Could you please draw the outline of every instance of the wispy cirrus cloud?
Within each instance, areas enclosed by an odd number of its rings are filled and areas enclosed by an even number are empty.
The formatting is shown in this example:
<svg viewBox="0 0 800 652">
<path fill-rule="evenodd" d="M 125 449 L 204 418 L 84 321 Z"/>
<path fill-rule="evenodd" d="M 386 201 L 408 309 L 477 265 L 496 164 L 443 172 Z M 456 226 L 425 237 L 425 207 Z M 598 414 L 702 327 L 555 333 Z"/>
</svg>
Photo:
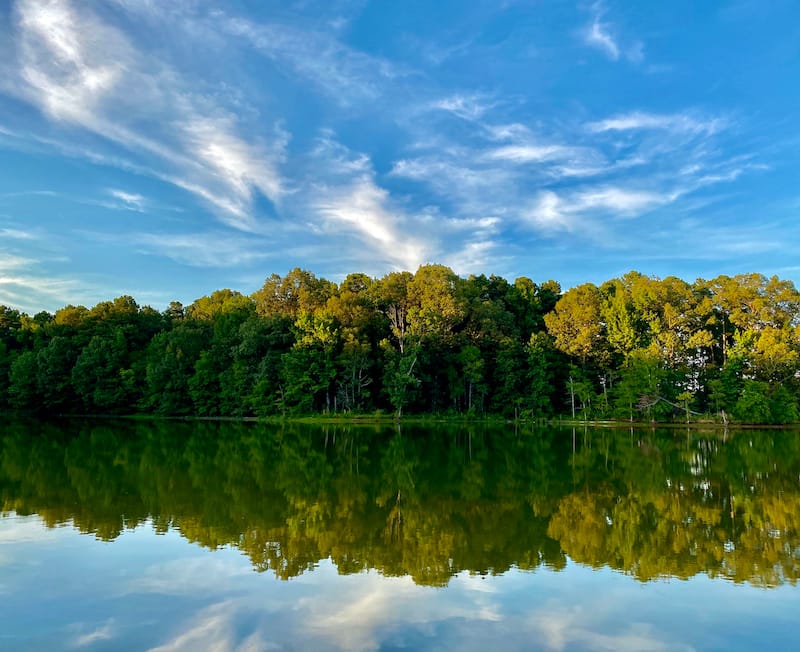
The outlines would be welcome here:
<svg viewBox="0 0 800 652">
<path fill-rule="evenodd" d="M 72 271 L 69 257 L 64 255 L 60 246 L 45 232 L 35 229 L 21 229 L 11 227 L 0 229 L 0 305 L 10 306 L 33 314 L 42 310 L 54 311 L 69 302 L 91 305 L 117 291 L 94 279 L 85 277 Z M 22 244 L 27 247 L 23 253 Z"/>
<path fill-rule="evenodd" d="M 605 632 L 600 624 L 607 615 L 603 614 L 591 617 L 583 605 L 572 607 L 550 601 L 529 616 L 528 621 L 523 626 L 542 643 L 542 649 L 557 651 L 574 648 L 592 650 L 616 650 L 622 652 L 644 651 L 657 652 L 672 650 L 679 652 L 694 652 L 695 648 L 691 645 L 670 637 L 649 624 L 633 622 L 627 623 L 617 631 Z"/>
<path fill-rule="evenodd" d="M 596 2 L 592 7 L 592 19 L 588 26 L 584 28 L 582 35 L 585 44 L 604 53 L 610 60 L 617 61 L 623 58 L 633 63 L 641 63 L 644 59 L 644 45 L 641 40 L 634 40 L 622 45 L 613 24 L 605 19 L 606 11 L 602 3 Z"/>
<path fill-rule="evenodd" d="M 478 275 L 483 273 L 490 268 L 495 269 L 500 273 L 504 273 L 504 269 L 511 263 L 512 256 L 508 255 L 506 246 L 495 239 L 478 237 L 473 240 L 467 242 L 460 250 L 445 254 L 442 260 L 442 264 L 446 265 L 461 275 L 473 274 Z"/>
<path fill-rule="evenodd" d="M 111 0 L 101 3 L 72 0 L 11 0 L 0 12 L 0 158 L 44 164 L 0 186 L 0 209 L 15 220 L 0 235 L 9 253 L 37 261 L 43 277 L 55 277 L 22 233 L 47 233 L 69 251 L 72 234 L 103 231 L 131 267 L 143 262 L 196 275 L 204 266 L 224 275 L 241 266 L 240 278 L 255 277 L 270 260 L 282 270 L 300 263 L 329 275 L 359 267 L 376 274 L 437 259 L 467 274 L 515 256 L 521 266 L 540 264 L 546 247 L 565 252 L 577 241 L 634 251 L 646 227 L 672 222 L 672 215 L 697 215 L 744 196 L 765 167 L 754 151 L 767 140 L 748 127 L 749 106 L 720 106 L 716 96 L 681 95 L 673 75 L 650 76 L 641 64 L 649 17 L 604 0 L 563 8 L 544 21 L 519 5 L 448 10 L 458 27 L 431 22 L 410 36 L 401 13 L 356 1 L 219 5 L 209 0 Z M 670 58 L 660 33 L 655 31 L 649 56 L 680 70 L 681 62 Z M 619 85 L 620 92 L 598 98 L 596 83 Z M 535 50 L 520 52 L 521 42 L 536 42 Z M 770 159 L 770 173 L 780 174 L 778 161 Z M 106 267 L 95 278 L 117 273 Z"/>
<path fill-rule="evenodd" d="M 722 118 L 714 117 L 706 119 L 687 113 L 660 114 L 634 111 L 629 113 L 621 114 L 587 124 L 588 130 L 596 133 L 644 130 L 660 130 L 692 134 L 712 135 L 727 127 L 727 121 Z"/>
<path fill-rule="evenodd" d="M 73 648 L 81 648 L 88 647 L 99 641 L 105 641 L 113 639 L 116 635 L 114 618 L 111 618 L 101 625 L 96 627 L 91 631 L 76 636 L 72 644 Z M 86 626 L 80 625 L 74 626 L 82 628 Z"/>
<path fill-rule="evenodd" d="M 674 202 L 681 192 L 661 192 L 612 186 L 591 186 L 580 190 L 564 192 L 560 194 L 552 190 L 543 190 L 523 215 L 524 220 L 537 227 L 547 231 L 557 230 L 574 231 L 581 229 L 586 231 L 592 217 L 602 217 L 610 215 L 617 218 L 635 217 L 654 209 Z"/>
<path fill-rule="evenodd" d="M 536 163 L 574 157 L 577 149 L 558 145 L 513 144 L 515 145 L 508 145 L 491 150 L 487 153 L 487 157 L 491 159 L 510 161 L 516 163 Z"/>
<path fill-rule="evenodd" d="M 3 66 L 4 79 L 0 86 L 6 92 L 36 107 L 51 120 L 76 126 L 122 148 L 135 159 L 148 160 L 147 169 L 160 179 L 178 186 L 211 204 L 224 222 L 233 227 L 252 231 L 256 226 L 251 210 L 258 193 L 278 203 L 284 189 L 279 169 L 288 135 L 277 127 L 266 133 L 262 128 L 245 140 L 240 117 L 211 93 L 201 91 L 205 83 L 180 73 L 170 62 L 138 50 L 127 34 L 83 5 L 63 0 L 18 0 L 14 9 L 13 51 Z"/>
<path fill-rule="evenodd" d="M 187 266 L 202 268 L 228 268 L 247 265 L 260 261 L 268 260 L 272 255 L 269 244 L 275 241 L 251 235 L 244 237 L 223 231 L 210 231 L 206 232 L 176 233 L 142 233 L 124 234 L 118 237 L 109 236 L 102 234 L 88 234 L 100 241 L 114 239 L 132 243 L 141 253 L 166 257 Z"/>
<path fill-rule="evenodd" d="M 0 194 L 0 200 L 4 199 L 25 197 L 38 198 L 46 202 L 66 202 L 80 204 L 88 206 L 96 206 L 118 211 L 125 211 L 144 212 L 147 203 L 145 197 L 136 193 L 132 193 L 116 189 L 107 189 L 98 195 L 92 196 L 81 196 L 53 190 L 38 190 L 22 191 Z M 23 231 L 13 230 L 8 233 L 15 233 L 17 238 L 21 238 Z M 23 232 L 29 234 L 28 240 L 32 236 L 31 232 Z"/>
<path fill-rule="evenodd" d="M 428 152 L 423 155 L 396 161 L 390 172 L 391 176 L 415 181 L 434 191 L 440 199 L 445 199 L 453 206 L 458 216 L 470 218 L 498 212 L 492 210 L 494 194 L 511 187 L 516 173 L 502 166 L 488 165 L 479 161 L 480 154 L 467 148 L 459 148 L 451 151 Z"/>
<path fill-rule="evenodd" d="M 316 163 L 331 171 L 325 181 L 313 180 L 303 187 L 302 194 L 309 196 L 307 215 L 314 217 L 313 228 L 319 230 L 320 238 L 353 260 L 363 260 L 367 268 L 372 269 L 376 255 L 394 269 L 414 269 L 427 262 L 444 261 L 460 274 L 476 272 L 479 266 L 502 249 L 499 237 L 503 222 L 500 216 L 478 210 L 480 187 L 492 183 L 491 177 L 476 174 L 465 168 L 459 169 L 454 162 L 435 158 L 419 158 L 396 161 L 390 171 L 382 177 L 377 173 L 369 157 L 344 147 L 332 133 L 323 133 L 315 150 Z M 398 181 L 408 179 L 434 182 L 442 193 L 447 193 L 447 187 L 460 187 L 462 192 L 468 187 L 476 203 L 469 215 L 459 211 L 452 213 L 445 207 L 415 204 L 391 191 Z M 356 247 L 341 238 L 348 231 L 359 240 Z"/>
<path fill-rule="evenodd" d="M 48 238 L 46 234 L 35 229 L 27 230 L 11 227 L 0 229 L 0 304 L 16 308 L 33 314 L 42 310 L 55 310 L 63 306 L 67 296 L 71 302 L 88 302 L 99 298 L 108 291 L 95 282 L 83 279 L 68 270 L 69 261 Z"/>
<path fill-rule="evenodd" d="M 118 189 L 109 189 L 108 192 L 112 197 L 120 201 L 125 206 L 134 211 L 142 212 L 144 208 L 145 199 L 141 194 L 129 192 Z"/>
<path fill-rule="evenodd" d="M 388 191 L 380 186 L 368 158 L 345 151 L 327 135 L 322 147 L 317 150 L 317 156 L 333 155 L 339 161 L 350 161 L 339 169 L 336 176 L 325 183 L 312 182 L 308 191 L 310 196 L 309 207 L 324 229 L 329 226 L 336 232 L 343 228 L 352 232 L 366 245 L 380 251 L 382 257 L 393 266 L 405 269 L 414 269 L 425 261 L 432 252 L 430 245 L 414 235 L 414 217 L 406 212 L 399 203 L 393 201 Z"/>
<path fill-rule="evenodd" d="M 33 232 L 20 229 L 10 228 L 0 228 L 0 238 L 5 238 L 19 240 L 36 240 L 39 236 Z M 8 263 L 8 261 L 0 261 L 0 268 L 4 262 Z"/>
<path fill-rule="evenodd" d="M 67 277 L 60 277 L 39 273 L 32 261 L 24 265 L 20 265 L 11 273 L 6 273 L 0 267 L 0 305 L 14 306 L 31 313 L 37 312 L 43 309 L 54 310 L 64 305 L 64 297 L 69 297 L 86 302 L 87 297 L 99 297 L 103 293 L 75 278 Z"/>
<path fill-rule="evenodd" d="M 6 272 L 28 266 L 36 261 L 32 259 L 4 252 L 3 255 L 0 259 L 0 273 Z"/>
<path fill-rule="evenodd" d="M 603 51 L 610 59 L 615 60 L 619 59 L 620 55 L 620 50 L 615 40 L 611 35 L 609 31 L 609 24 L 601 22 L 600 16 L 597 14 L 586 32 L 585 37 L 587 44 Z"/>
<path fill-rule="evenodd" d="M 480 118 L 497 103 L 484 94 L 455 94 L 450 96 L 437 99 L 431 102 L 429 106 L 432 109 L 447 112 L 466 120 L 476 120 Z"/>
<path fill-rule="evenodd" d="M 344 45 L 329 33 L 311 29 L 299 29 L 287 23 L 263 24 L 237 17 L 219 15 L 214 18 L 215 23 L 231 36 L 243 39 L 257 51 L 291 73 L 302 76 L 342 106 L 350 107 L 367 100 L 373 100 L 381 95 L 383 83 L 404 74 L 386 60 L 367 55 Z"/>
<path fill-rule="evenodd" d="M 453 216 L 464 220 L 489 214 L 501 221 L 501 231 L 514 224 L 551 239 L 563 231 L 606 247 L 618 248 L 627 239 L 621 237 L 619 221 L 635 219 L 666 208 L 688 209 L 688 197 L 718 184 L 730 183 L 758 165 L 748 158 L 722 156 L 718 141 L 731 124 L 725 119 L 691 110 L 672 113 L 633 111 L 586 122 L 537 123 L 535 130 L 528 125 L 505 119 L 503 107 L 498 105 L 474 118 L 474 128 L 468 145 L 458 130 L 450 141 L 445 123 L 435 122 L 438 133 L 434 138 L 422 138 L 410 148 L 413 155 L 395 161 L 390 176 L 419 183 L 436 193 Z M 470 239 L 470 247 L 481 241 L 477 237 Z M 703 201 L 713 203 L 714 196 L 707 196 Z"/>
</svg>

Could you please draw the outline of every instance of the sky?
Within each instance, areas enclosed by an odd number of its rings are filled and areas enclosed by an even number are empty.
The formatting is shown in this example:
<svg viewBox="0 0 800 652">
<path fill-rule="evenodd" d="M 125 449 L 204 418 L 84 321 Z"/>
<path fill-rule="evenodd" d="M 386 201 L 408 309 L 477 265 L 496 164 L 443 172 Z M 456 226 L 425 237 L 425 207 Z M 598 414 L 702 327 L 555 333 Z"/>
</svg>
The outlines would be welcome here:
<svg viewBox="0 0 800 652">
<path fill-rule="evenodd" d="M 563 652 L 582 650 L 593 652 L 693 652 L 700 650 L 792 649 L 796 639 L 798 588 L 788 585 L 767 589 L 699 574 L 687 580 L 664 579 L 646 583 L 607 568 L 592 568 L 569 561 L 559 573 L 543 566 L 531 571 L 513 569 L 501 574 L 458 573 L 443 587 L 416 585 L 410 576 L 390 577 L 373 570 L 342 575 L 330 559 L 323 559 L 298 576 L 282 582 L 271 571 L 255 572 L 250 559 L 228 545 L 210 551 L 186 540 L 176 527 L 158 534 L 150 523 L 127 529 L 111 543 L 78 532 L 72 523 L 47 529 L 38 515 L 20 516 L 11 513 L 0 519 L 0 570 L 4 571 L 0 594 L 12 596 L 0 609 L 1 641 L 18 650 L 146 650 L 150 652 L 259 652 L 287 650 L 367 652 L 397 650 L 453 650 L 476 652 L 488 649 Z"/>
<path fill-rule="evenodd" d="M 800 5 L 790 0 L 636 2 L 407 0 L 228 0 L 0 0 L 0 303 L 33 313 L 129 295 L 161 310 L 173 299 L 186 303 L 223 287 L 251 294 L 269 275 L 300 267 L 337 282 L 353 271 L 376 276 L 429 263 L 447 264 L 460 275 L 481 274 L 559 281 L 563 288 L 610 279 L 633 269 L 649 275 L 694 279 L 754 272 L 800 281 Z"/>
</svg>

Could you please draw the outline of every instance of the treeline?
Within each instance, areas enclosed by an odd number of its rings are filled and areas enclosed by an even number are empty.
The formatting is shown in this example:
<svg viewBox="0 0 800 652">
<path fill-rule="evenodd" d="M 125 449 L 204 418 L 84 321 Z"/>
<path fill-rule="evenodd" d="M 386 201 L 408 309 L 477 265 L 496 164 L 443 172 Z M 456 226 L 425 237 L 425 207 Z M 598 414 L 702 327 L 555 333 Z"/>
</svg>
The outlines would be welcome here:
<svg viewBox="0 0 800 652">
<path fill-rule="evenodd" d="M 0 305 L 0 408 L 27 412 L 113 414 L 152 413 L 165 415 L 252 416 L 327 413 L 448 413 L 541 418 L 563 413 L 583 418 L 670 419 L 710 414 L 752 423 L 784 423 L 798 420 L 799 293 L 791 282 L 754 274 L 686 282 L 674 277 L 659 279 L 632 272 L 601 285 L 585 284 L 563 293 L 555 281 L 538 284 L 523 276 L 512 283 L 498 276 L 461 278 L 442 265 L 424 265 L 415 274 L 395 271 L 379 279 L 352 273 L 339 285 L 301 269 L 267 278 L 263 287 L 250 296 L 225 288 L 184 306 L 174 301 L 164 313 L 139 305 L 128 295 L 91 307 L 71 306 L 30 316 Z"/>
</svg>

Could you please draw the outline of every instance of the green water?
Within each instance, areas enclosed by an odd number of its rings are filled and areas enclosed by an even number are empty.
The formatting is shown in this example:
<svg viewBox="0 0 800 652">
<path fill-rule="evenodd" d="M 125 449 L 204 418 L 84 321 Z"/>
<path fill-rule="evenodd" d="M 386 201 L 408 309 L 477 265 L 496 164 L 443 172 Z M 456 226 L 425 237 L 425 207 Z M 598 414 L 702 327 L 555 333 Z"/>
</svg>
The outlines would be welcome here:
<svg viewBox="0 0 800 652">
<path fill-rule="evenodd" d="M 528 430 L 466 426 L 269 426 L 257 424 L 99 421 L 63 422 L 16 421 L 4 424 L 0 437 L 0 596 L 5 606 L 0 617 L 0 649 L 151 649 L 155 650 L 380 649 L 652 649 L 793 649 L 800 615 L 796 583 L 800 568 L 800 435 L 794 432 L 691 433 L 676 431 Z"/>
</svg>

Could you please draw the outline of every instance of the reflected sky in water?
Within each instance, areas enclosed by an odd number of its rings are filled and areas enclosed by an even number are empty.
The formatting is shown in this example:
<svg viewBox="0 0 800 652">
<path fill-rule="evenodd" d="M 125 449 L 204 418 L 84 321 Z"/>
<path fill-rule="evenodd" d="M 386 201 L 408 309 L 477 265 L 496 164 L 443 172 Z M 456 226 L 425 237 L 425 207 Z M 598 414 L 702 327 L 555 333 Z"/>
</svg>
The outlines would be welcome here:
<svg viewBox="0 0 800 652">
<path fill-rule="evenodd" d="M 161 422 L 16 422 L 5 422 L 0 441 L 0 650 L 131 650 L 241 652 L 276 650 L 616 650 L 798 650 L 800 551 L 800 438 L 793 432 L 687 433 L 668 431 L 522 431 L 484 427 L 327 427 Z"/>
<path fill-rule="evenodd" d="M 386 577 L 374 571 L 341 576 L 332 562 L 323 559 L 313 571 L 283 582 L 270 573 L 254 573 L 249 559 L 231 546 L 212 551 L 187 542 L 176 530 L 157 535 L 149 523 L 125 532 L 112 543 L 82 535 L 69 525 L 48 529 L 39 517 L 8 514 L 0 522 L 0 594 L 4 605 L 0 618 L 0 650 L 150 650 L 154 651 L 369 650 L 678 650 L 793 649 L 800 602 L 794 586 L 765 589 L 697 576 L 689 580 L 660 580 L 643 584 L 624 574 L 608 569 L 594 570 L 571 562 L 559 573 L 542 567 L 533 572 L 513 569 L 497 577 L 458 573 L 445 588 L 416 585 L 410 577 Z"/>
</svg>

